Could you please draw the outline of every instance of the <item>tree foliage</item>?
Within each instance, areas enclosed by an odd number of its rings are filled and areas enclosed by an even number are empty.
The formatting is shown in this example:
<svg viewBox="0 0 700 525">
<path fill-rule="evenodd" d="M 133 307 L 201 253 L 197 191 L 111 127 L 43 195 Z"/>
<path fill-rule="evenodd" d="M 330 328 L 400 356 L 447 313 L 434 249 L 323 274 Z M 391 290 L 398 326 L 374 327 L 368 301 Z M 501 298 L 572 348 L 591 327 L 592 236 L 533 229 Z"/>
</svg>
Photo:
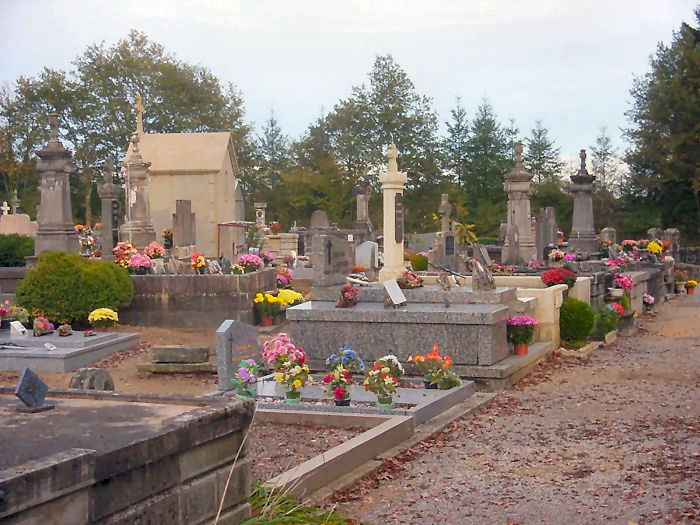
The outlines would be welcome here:
<svg viewBox="0 0 700 525">
<path fill-rule="evenodd" d="M 538 120 L 525 141 L 525 147 L 523 158 L 525 164 L 534 176 L 535 183 L 551 182 L 559 179 L 564 165 L 560 157 L 560 148 L 556 145 L 554 140 L 549 137 L 549 131 L 543 126 L 542 122 Z"/>
</svg>

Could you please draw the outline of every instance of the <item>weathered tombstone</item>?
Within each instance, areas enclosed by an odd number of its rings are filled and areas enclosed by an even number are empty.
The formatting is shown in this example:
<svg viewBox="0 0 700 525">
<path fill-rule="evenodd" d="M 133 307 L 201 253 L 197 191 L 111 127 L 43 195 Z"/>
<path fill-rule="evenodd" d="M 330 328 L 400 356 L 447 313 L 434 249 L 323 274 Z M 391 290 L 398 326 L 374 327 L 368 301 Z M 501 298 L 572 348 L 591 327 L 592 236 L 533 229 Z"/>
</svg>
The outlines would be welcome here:
<svg viewBox="0 0 700 525">
<path fill-rule="evenodd" d="M 326 286 L 344 283 L 347 276 L 351 271 L 354 264 L 354 247 L 344 239 L 331 235 L 315 235 L 312 239 L 312 247 L 311 262 L 313 270 L 314 280 L 314 286 Z"/>
<path fill-rule="evenodd" d="M 11 203 L 12 205 L 12 214 L 18 214 L 19 212 L 20 201 L 18 197 L 17 189 L 13 189 L 13 195 Z"/>
<path fill-rule="evenodd" d="M 482 263 L 486 268 L 490 268 L 492 265 L 492 261 L 484 244 L 476 243 L 473 248 L 474 257 Z"/>
<path fill-rule="evenodd" d="M 317 210 L 312 213 L 310 220 L 310 229 L 330 229 L 330 224 L 326 212 L 322 210 Z"/>
<path fill-rule="evenodd" d="M 398 278 L 405 271 L 404 262 L 404 226 L 403 193 L 408 174 L 398 171 L 398 150 L 395 144 L 390 144 L 386 150 L 387 164 L 387 171 L 379 174 L 379 180 L 382 186 L 383 202 L 383 245 L 384 267 L 380 270 L 379 277 L 380 282 Z"/>
<path fill-rule="evenodd" d="M 601 240 L 608 241 L 612 245 L 616 243 L 616 229 L 611 227 L 606 227 L 601 230 Z"/>
<path fill-rule="evenodd" d="M 383 285 L 385 293 L 385 306 L 390 307 L 397 308 L 406 304 L 407 300 L 403 292 L 395 279 L 384 281 Z"/>
<path fill-rule="evenodd" d="M 518 226 L 513 224 L 508 231 L 502 254 L 502 260 L 504 264 L 523 264 L 524 262 L 520 254 L 520 248 Z"/>
<path fill-rule="evenodd" d="M 576 175 L 571 176 L 572 183 L 570 187 L 574 200 L 572 225 L 572 229 L 568 244 L 576 251 L 590 254 L 591 253 L 597 252 L 598 241 L 594 227 L 593 202 L 594 183 L 595 177 L 589 174 L 586 168 L 586 152 L 583 148 L 580 152 L 580 168 Z"/>
<path fill-rule="evenodd" d="M 69 388 L 74 389 L 93 390 L 114 391 L 115 387 L 113 379 L 109 373 L 104 368 L 80 368 L 75 372 L 70 381 Z"/>
<path fill-rule="evenodd" d="M 500 221 L 499 230 L 499 234 L 497 240 L 498 244 L 504 244 L 507 233 L 507 221 L 502 220 Z"/>
<path fill-rule="evenodd" d="M 14 393 L 22 402 L 25 406 L 16 408 L 16 412 L 29 413 L 34 413 L 53 409 L 54 405 L 44 405 L 45 396 L 48 392 L 48 388 L 46 384 L 28 368 L 25 368 L 20 378 Z"/>
<path fill-rule="evenodd" d="M 366 241 L 357 246 L 355 253 L 355 261 L 356 265 L 365 267 L 369 269 L 376 269 L 378 266 L 378 243 L 371 241 Z"/>
<path fill-rule="evenodd" d="M 207 269 L 210 275 L 223 275 L 223 272 L 221 267 L 218 261 L 216 260 L 208 260 L 207 263 Z"/>
<path fill-rule="evenodd" d="M 196 228 L 195 215 L 191 210 L 191 200 L 176 200 L 176 211 L 173 215 L 173 245 L 177 247 L 192 246 L 196 245 Z"/>
<path fill-rule="evenodd" d="M 473 258 L 469 260 L 469 264 L 472 274 L 472 289 L 477 290 L 492 290 L 496 289 L 495 281 L 489 269 L 483 266 L 481 262 Z"/>
<path fill-rule="evenodd" d="M 662 240 L 664 235 L 663 234 L 663 230 L 660 228 L 651 228 L 647 230 L 648 239 L 651 240 L 656 240 L 654 239 Z"/>
<path fill-rule="evenodd" d="M 540 208 L 536 222 L 535 230 L 537 257 L 538 260 L 546 260 L 545 255 L 545 250 L 551 246 L 557 246 L 557 233 L 558 229 L 556 221 L 555 209 L 552 207 Z"/>
<path fill-rule="evenodd" d="M 222 273 L 226 275 L 228 275 L 232 273 L 232 262 L 228 259 L 226 257 L 222 257 L 221 260 L 220 264 L 222 269 Z"/>
<path fill-rule="evenodd" d="M 236 372 L 238 363 L 241 359 L 256 356 L 259 352 L 258 330 L 257 328 L 235 320 L 225 320 L 216 331 L 217 347 L 218 387 L 220 391 L 227 391 L 232 389 L 231 382 Z"/>
<path fill-rule="evenodd" d="M 364 229 L 371 232 L 373 228 L 369 215 L 369 203 L 371 192 L 371 188 L 368 183 L 367 185 L 361 186 L 356 189 L 356 227 L 359 229 Z"/>
</svg>

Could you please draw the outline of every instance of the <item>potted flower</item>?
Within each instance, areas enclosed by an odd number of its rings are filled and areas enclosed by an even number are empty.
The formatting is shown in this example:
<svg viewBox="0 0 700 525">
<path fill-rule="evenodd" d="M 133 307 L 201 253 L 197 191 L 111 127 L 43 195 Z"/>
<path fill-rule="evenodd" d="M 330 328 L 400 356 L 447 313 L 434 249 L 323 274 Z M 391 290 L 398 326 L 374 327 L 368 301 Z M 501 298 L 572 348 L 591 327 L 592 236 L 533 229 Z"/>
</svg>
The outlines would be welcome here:
<svg viewBox="0 0 700 525">
<path fill-rule="evenodd" d="M 293 273 L 291 269 L 287 267 L 277 267 L 276 283 L 278 288 L 290 288 L 292 284 L 293 277 Z"/>
<path fill-rule="evenodd" d="M 305 302 L 305 298 L 302 294 L 291 289 L 283 289 L 278 292 L 277 298 L 280 302 L 280 306 L 287 307 L 295 306 Z"/>
<path fill-rule="evenodd" d="M 558 249 L 554 249 L 549 253 L 548 257 L 549 263 L 551 267 L 562 267 L 564 263 L 565 252 Z"/>
<path fill-rule="evenodd" d="M 350 393 L 348 387 L 354 383 L 351 372 L 343 367 L 343 365 L 337 365 L 323 379 L 325 395 L 334 399 L 336 406 L 350 406 Z"/>
<path fill-rule="evenodd" d="M 642 296 L 642 300 L 645 308 L 646 313 L 647 312 L 651 311 L 655 302 L 655 298 L 651 295 L 645 292 L 644 292 Z"/>
<path fill-rule="evenodd" d="M 508 318 L 507 323 L 507 336 L 509 341 L 513 344 L 514 350 L 514 354 L 520 356 L 527 355 L 529 342 L 532 342 L 535 327 L 538 323 L 534 318 L 524 315 L 519 315 Z"/>
<path fill-rule="evenodd" d="M 237 275 L 239 275 L 245 273 L 245 272 L 244 268 L 240 265 L 238 264 L 234 264 L 232 267 L 232 274 Z"/>
<path fill-rule="evenodd" d="M 574 272 L 566 268 L 554 268 L 544 271 L 541 277 L 542 282 L 548 287 L 561 284 L 566 284 L 569 289 L 573 287 L 577 279 L 577 274 Z"/>
<path fill-rule="evenodd" d="M 400 288 L 405 289 L 412 289 L 424 286 L 423 285 L 423 278 L 418 275 L 412 271 L 408 270 L 398 277 L 397 282 Z"/>
<path fill-rule="evenodd" d="M 46 317 L 40 316 L 34 319 L 33 328 L 33 333 L 34 337 L 37 337 L 53 333 L 54 329 L 54 326 Z"/>
<path fill-rule="evenodd" d="M 173 245 L 173 233 L 172 229 L 168 228 L 169 229 L 164 229 L 162 233 L 163 245 L 165 249 L 171 249 Z"/>
<path fill-rule="evenodd" d="M 269 225 L 270 230 L 274 233 L 276 233 L 280 231 L 282 227 L 281 227 L 280 223 L 276 221 L 272 221 Z"/>
<path fill-rule="evenodd" d="M 0 303 L 0 330 L 10 330 L 10 315 L 12 311 L 12 306 L 8 299 L 2 303 Z"/>
<path fill-rule="evenodd" d="M 283 259 L 283 263 L 289 268 L 293 268 L 294 267 L 296 263 L 296 259 L 294 255 L 288 254 L 290 255 L 286 255 Z"/>
<path fill-rule="evenodd" d="M 265 267 L 269 266 L 274 260 L 275 259 L 275 255 L 271 252 L 262 252 L 260 256 L 263 262 Z"/>
<path fill-rule="evenodd" d="M 123 268 L 127 269 L 131 256 L 137 253 L 136 248 L 128 241 L 123 241 L 117 243 L 113 250 L 114 258 L 114 263 L 117 264 Z"/>
<path fill-rule="evenodd" d="M 620 245 L 621 247 L 624 252 L 629 253 L 633 252 L 638 249 L 639 243 L 635 240 L 634 240 L 627 239 L 622 241 Z"/>
<path fill-rule="evenodd" d="M 625 313 L 625 309 L 618 303 L 610 303 L 607 307 L 609 310 L 615 313 L 619 316 L 623 315 Z"/>
<path fill-rule="evenodd" d="M 610 297 L 613 298 L 618 299 L 622 297 L 625 291 L 631 291 L 634 285 L 630 277 L 624 274 L 618 274 L 613 281 L 613 287 L 608 289 Z"/>
<path fill-rule="evenodd" d="M 341 290 L 340 297 L 336 305 L 337 308 L 347 308 L 355 306 L 358 303 L 360 294 L 358 289 L 353 286 L 349 282 L 343 286 Z"/>
<path fill-rule="evenodd" d="M 244 268 L 244 273 L 250 273 L 256 271 L 264 266 L 264 262 L 262 258 L 257 255 L 253 254 L 244 254 L 239 257 L 238 264 Z"/>
<path fill-rule="evenodd" d="M 293 344 L 287 333 L 279 333 L 276 337 L 265 342 L 262 354 L 267 363 L 273 367 L 275 371 L 274 380 L 280 385 L 286 385 L 285 402 L 295 404 L 300 402 L 300 389 L 307 383 L 312 381 L 309 368 L 305 363 L 306 357 L 304 350 Z"/>
<path fill-rule="evenodd" d="M 256 385 L 258 376 L 260 371 L 260 366 L 252 359 L 244 359 L 239 362 L 236 375 L 232 380 L 232 386 L 236 391 L 236 395 L 240 398 L 257 398 L 257 389 Z"/>
<path fill-rule="evenodd" d="M 254 308 L 260 322 L 261 326 L 268 327 L 273 325 L 275 315 L 279 313 L 281 308 L 281 302 L 279 298 L 267 293 L 263 294 L 261 293 L 257 293 L 254 299 Z"/>
<path fill-rule="evenodd" d="M 565 263 L 570 262 L 574 262 L 578 259 L 578 255 L 576 253 L 572 252 L 568 252 L 564 255 L 564 259 Z"/>
<path fill-rule="evenodd" d="M 130 258 L 128 263 L 128 267 L 131 273 L 138 275 L 145 275 L 149 272 L 153 265 L 153 263 L 151 259 L 148 255 L 135 253 Z"/>
<path fill-rule="evenodd" d="M 675 293 L 678 294 L 683 293 L 686 287 L 686 283 L 688 279 L 688 276 L 686 272 L 682 270 L 676 270 L 674 276 Z"/>
<path fill-rule="evenodd" d="M 404 373 L 404 369 L 396 357 L 392 355 L 387 355 L 375 361 L 363 382 L 364 388 L 377 396 L 377 406 L 380 408 L 389 409 L 393 408 L 393 395 L 396 391 L 398 380 Z"/>
<path fill-rule="evenodd" d="M 119 320 L 117 312 L 108 308 L 98 308 L 89 313 L 88 320 L 95 329 L 99 331 L 106 331 L 106 329 L 118 323 Z"/>
<path fill-rule="evenodd" d="M 440 389 L 447 390 L 462 383 L 456 374 L 448 369 L 453 365 L 452 359 L 448 356 L 439 356 L 439 345 L 435 344 L 431 353 L 424 355 L 412 356 L 407 360 L 416 367 L 424 377 L 424 387 L 427 389 Z"/>
<path fill-rule="evenodd" d="M 655 255 L 660 255 L 663 253 L 664 249 L 663 243 L 660 241 L 655 240 L 650 242 L 647 246 L 647 249 L 650 254 Z"/>
<path fill-rule="evenodd" d="M 351 345 L 344 345 L 337 354 L 335 353 L 328 357 L 326 361 L 326 364 L 332 367 L 341 366 L 350 372 L 360 374 L 365 372 L 365 364 L 361 357 L 353 350 Z"/>
<path fill-rule="evenodd" d="M 685 286 L 688 295 L 694 295 L 697 284 L 698 284 L 696 280 L 691 279 L 691 280 L 686 281 Z"/>
<path fill-rule="evenodd" d="M 165 248 L 153 240 L 144 250 L 144 254 L 148 256 L 152 259 L 158 259 L 163 257 L 165 253 Z"/>
<path fill-rule="evenodd" d="M 196 274 L 203 275 L 205 274 L 207 266 L 207 261 L 205 257 L 199 252 L 195 252 L 191 258 L 191 265 Z"/>
</svg>

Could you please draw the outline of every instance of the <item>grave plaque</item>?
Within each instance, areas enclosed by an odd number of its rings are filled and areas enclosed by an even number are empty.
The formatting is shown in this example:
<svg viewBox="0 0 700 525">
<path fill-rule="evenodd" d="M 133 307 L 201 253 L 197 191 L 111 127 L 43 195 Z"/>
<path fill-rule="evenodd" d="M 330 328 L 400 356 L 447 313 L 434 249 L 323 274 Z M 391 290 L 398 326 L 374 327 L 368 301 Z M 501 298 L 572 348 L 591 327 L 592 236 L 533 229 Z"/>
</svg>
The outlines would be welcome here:
<svg viewBox="0 0 700 525">
<path fill-rule="evenodd" d="M 208 260 L 207 263 L 207 268 L 209 272 L 209 274 L 214 275 L 222 275 L 223 273 L 221 266 L 217 260 Z"/>
<path fill-rule="evenodd" d="M 385 305 L 395 308 L 405 305 L 407 301 L 405 296 L 403 292 L 400 288 L 397 281 L 394 279 L 386 281 L 383 285 L 385 292 Z"/>
<path fill-rule="evenodd" d="M 24 335 L 27 333 L 27 329 L 18 321 L 11 321 L 10 324 L 11 331 L 11 335 Z"/>
<path fill-rule="evenodd" d="M 445 254 L 448 256 L 454 255 L 455 251 L 455 238 L 453 234 L 447 233 L 445 236 Z"/>
<path fill-rule="evenodd" d="M 395 195 L 395 243 L 402 243 L 404 238 L 404 221 L 403 212 L 404 214 L 403 205 L 403 196 L 400 192 Z"/>
<path fill-rule="evenodd" d="M 483 266 L 481 262 L 474 258 L 469 260 L 470 268 L 472 272 L 472 288 L 475 290 L 494 290 L 496 287 L 494 279 L 490 271 Z"/>
<path fill-rule="evenodd" d="M 221 392 L 233 389 L 231 382 L 236 372 L 238 363 L 241 359 L 253 357 L 259 354 L 258 328 L 236 320 L 225 320 L 216 332 L 217 342 L 217 351 L 218 387 Z"/>
<path fill-rule="evenodd" d="M 25 407 L 16 407 L 17 412 L 33 413 L 53 409 L 54 405 L 43 405 L 45 397 L 48 392 L 48 388 L 46 384 L 28 368 L 25 368 L 21 376 L 15 391 L 15 395 L 24 403 Z"/>
</svg>

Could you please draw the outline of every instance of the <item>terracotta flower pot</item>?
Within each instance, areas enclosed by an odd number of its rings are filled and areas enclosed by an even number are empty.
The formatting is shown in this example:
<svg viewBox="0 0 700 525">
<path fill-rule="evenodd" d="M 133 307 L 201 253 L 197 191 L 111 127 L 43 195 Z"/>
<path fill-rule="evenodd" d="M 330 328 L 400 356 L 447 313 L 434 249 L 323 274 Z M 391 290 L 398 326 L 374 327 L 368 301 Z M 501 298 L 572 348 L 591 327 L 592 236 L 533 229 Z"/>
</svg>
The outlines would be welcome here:
<svg viewBox="0 0 700 525">
<path fill-rule="evenodd" d="M 687 290 L 687 294 L 690 295 L 694 295 L 695 293 L 695 289 L 694 287 L 692 288 L 688 288 Z"/>
<path fill-rule="evenodd" d="M 274 321 L 273 317 L 266 316 L 262 316 L 260 322 L 261 326 L 266 327 L 274 326 L 273 325 L 273 321 Z"/>
<path fill-rule="evenodd" d="M 528 345 L 527 343 L 524 343 L 520 344 L 514 345 L 514 355 L 523 356 L 528 354 Z"/>
</svg>

